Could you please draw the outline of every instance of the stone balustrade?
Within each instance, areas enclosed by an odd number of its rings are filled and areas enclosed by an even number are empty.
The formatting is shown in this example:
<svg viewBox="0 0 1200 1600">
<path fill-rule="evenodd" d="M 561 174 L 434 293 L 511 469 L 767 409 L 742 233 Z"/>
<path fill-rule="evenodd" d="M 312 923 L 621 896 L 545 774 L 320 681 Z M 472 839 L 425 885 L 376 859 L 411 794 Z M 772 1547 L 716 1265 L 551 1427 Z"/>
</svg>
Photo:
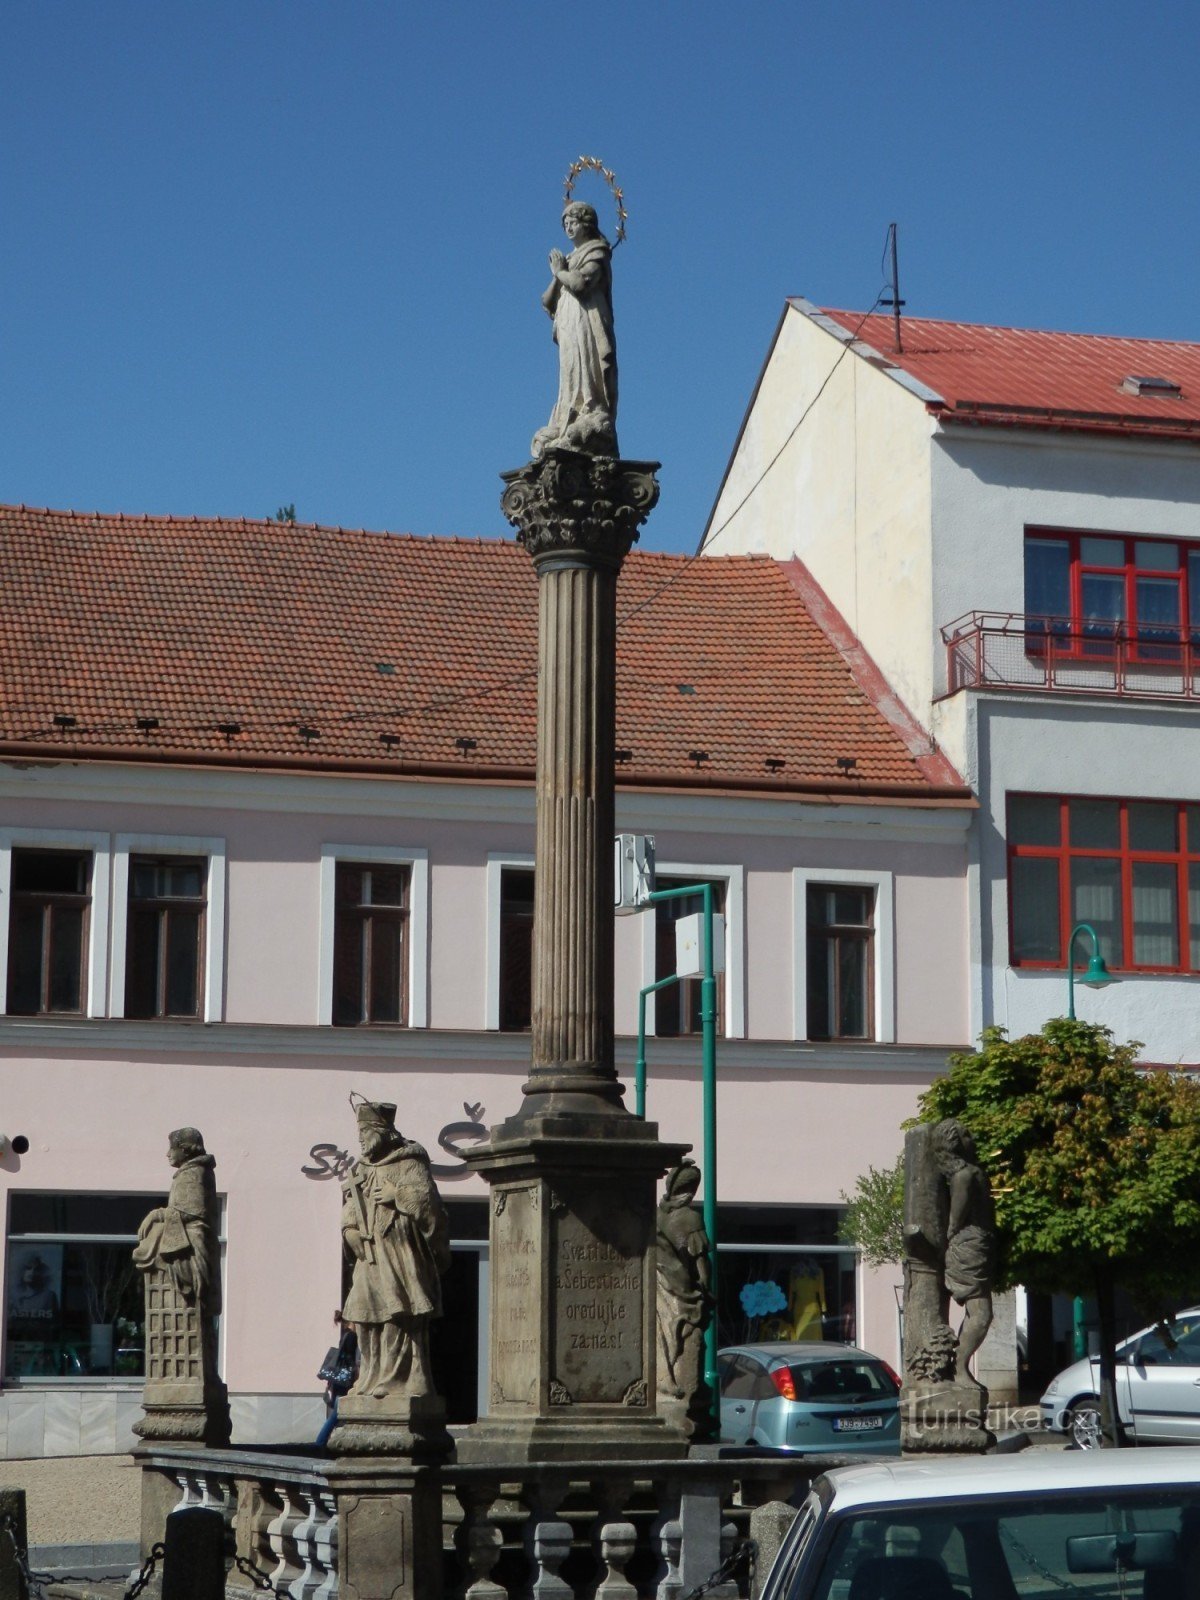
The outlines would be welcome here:
<svg viewBox="0 0 1200 1600">
<path fill-rule="evenodd" d="M 439 1479 L 442 1499 L 443 1594 L 463 1600 L 674 1600 L 710 1578 L 740 1540 L 756 1537 L 756 1507 L 778 1516 L 783 1501 L 797 1502 L 811 1479 L 840 1459 L 724 1457 L 648 1462 L 609 1462 L 515 1467 L 451 1464 L 426 1469 Z M 332 1600 L 338 1593 L 338 1492 L 329 1457 L 231 1448 L 148 1446 L 137 1452 L 143 1472 L 143 1551 L 162 1538 L 167 1514 L 185 1506 L 217 1507 L 229 1525 L 229 1596 L 256 1593 L 253 1577 L 233 1559 L 239 1558 L 290 1600 Z M 711 1592 L 716 1600 L 744 1600 L 751 1594 L 749 1565 L 743 1561 L 729 1580 Z"/>
</svg>

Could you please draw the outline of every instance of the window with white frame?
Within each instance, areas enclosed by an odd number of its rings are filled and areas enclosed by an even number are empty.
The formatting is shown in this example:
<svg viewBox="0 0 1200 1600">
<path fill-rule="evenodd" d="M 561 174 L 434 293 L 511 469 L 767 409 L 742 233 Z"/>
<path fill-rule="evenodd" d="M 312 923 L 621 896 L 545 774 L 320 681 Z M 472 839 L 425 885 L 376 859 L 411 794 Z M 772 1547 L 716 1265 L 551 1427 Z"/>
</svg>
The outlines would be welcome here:
<svg viewBox="0 0 1200 1600">
<path fill-rule="evenodd" d="M 110 1015 L 138 1020 L 157 1019 L 219 1021 L 223 1019 L 226 849 L 223 838 L 124 834 L 114 839 L 110 989 Z"/>
<path fill-rule="evenodd" d="M 319 1021 L 326 1026 L 428 1026 L 427 983 L 428 851 L 390 846 L 325 844 L 321 850 L 320 975 Z"/>
<path fill-rule="evenodd" d="M 725 916 L 725 971 L 718 979 L 718 1034 L 726 1038 L 745 1037 L 744 966 L 744 867 L 678 863 L 659 859 L 656 870 L 656 889 L 712 884 L 714 889 L 714 911 Z M 643 985 L 651 984 L 675 969 L 675 917 L 703 908 L 699 895 L 693 904 L 687 899 L 664 902 L 642 914 L 643 935 L 642 954 Z M 646 1031 L 662 1038 L 696 1031 L 699 1026 L 699 981 L 687 980 L 647 997 Z"/>
<path fill-rule="evenodd" d="M 895 1041 L 894 966 L 894 876 L 889 872 L 819 868 L 796 868 L 793 872 L 794 991 L 794 1034 L 797 1039 L 891 1042 Z"/>
<path fill-rule="evenodd" d="M 25 1016 L 98 1016 L 104 1014 L 108 940 L 110 836 L 72 830 L 0 829 L 0 1013 Z"/>
</svg>

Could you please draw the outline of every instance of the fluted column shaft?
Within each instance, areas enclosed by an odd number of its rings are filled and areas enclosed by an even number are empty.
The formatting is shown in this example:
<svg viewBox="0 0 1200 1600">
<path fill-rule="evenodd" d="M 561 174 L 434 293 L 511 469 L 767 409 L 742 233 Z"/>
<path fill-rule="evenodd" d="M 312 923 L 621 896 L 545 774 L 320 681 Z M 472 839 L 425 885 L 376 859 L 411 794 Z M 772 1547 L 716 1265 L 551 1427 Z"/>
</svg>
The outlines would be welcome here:
<svg viewBox="0 0 1200 1600">
<path fill-rule="evenodd" d="M 536 566 L 539 582 L 539 628 L 536 875 L 533 945 L 532 1063 L 525 1091 L 530 1116 L 624 1111 L 613 1059 L 613 886 L 616 586 L 620 567 L 658 495 L 654 463 L 628 462 L 553 448 L 518 472 L 506 474 L 502 507 Z"/>
<path fill-rule="evenodd" d="M 615 572 L 580 560 L 546 560 L 539 568 L 539 647 L 536 876 L 533 963 L 532 1063 L 534 1077 L 549 1071 L 556 1081 L 538 1087 L 601 1090 L 609 1084 L 616 1099 L 621 1095 L 613 1064 L 613 894 L 615 651 Z M 567 1082 L 578 1078 L 582 1067 L 587 1083 Z"/>
</svg>

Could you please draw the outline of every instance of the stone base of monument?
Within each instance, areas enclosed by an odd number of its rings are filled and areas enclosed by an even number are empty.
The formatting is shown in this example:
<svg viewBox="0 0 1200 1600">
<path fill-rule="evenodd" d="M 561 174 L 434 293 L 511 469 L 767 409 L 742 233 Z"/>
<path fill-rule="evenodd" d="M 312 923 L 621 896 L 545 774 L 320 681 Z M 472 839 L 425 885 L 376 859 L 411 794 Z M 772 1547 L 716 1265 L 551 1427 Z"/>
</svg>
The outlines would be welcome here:
<svg viewBox="0 0 1200 1600">
<path fill-rule="evenodd" d="M 338 1402 L 338 1421 L 329 1439 L 329 1449 L 335 1456 L 397 1456 L 418 1463 L 431 1463 L 443 1459 L 452 1450 L 452 1441 L 447 1431 L 445 1404 L 439 1396 L 374 1398 L 351 1393 Z"/>
<path fill-rule="evenodd" d="M 467 1158 L 491 1186 L 490 1213 L 491 1304 L 489 1413 L 458 1439 L 459 1462 L 497 1464 L 674 1458 L 686 1454 L 687 1437 L 657 1413 L 655 1392 L 656 1288 L 654 1254 L 657 1181 L 687 1148 L 658 1142 L 656 1127 L 625 1114 L 514 1119 L 492 1130 L 491 1140 Z"/>
<path fill-rule="evenodd" d="M 342 1458 L 328 1466 L 326 1476 L 337 1506 L 338 1600 L 444 1600 L 443 1577 L 442 1494 L 439 1473 L 412 1461 L 394 1457 L 371 1461 Z"/>
<path fill-rule="evenodd" d="M 710 1391 L 702 1379 L 694 1396 L 679 1398 L 659 1394 L 657 1401 L 657 1412 L 671 1432 L 682 1436 L 688 1444 L 690 1453 L 695 1453 L 701 1445 L 714 1445 L 717 1440 L 717 1429 L 712 1415 Z"/>
<path fill-rule="evenodd" d="M 958 1453 L 983 1453 L 994 1447 L 996 1439 L 986 1426 L 988 1403 L 987 1391 L 973 1384 L 947 1384 L 924 1391 L 902 1390 L 900 1405 L 901 1445 L 903 1454 Z"/>
<path fill-rule="evenodd" d="M 228 1446 L 231 1438 L 231 1419 L 227 1386 L 218 1380 L 205 1385 L 192 1382 L 177 1383 L 146 1383 L 143 1394 L 143 1415 L 133 1426 L 133 1432 L 148 1443 L 198 1443 L 217 1448 Z"/>
</svg>

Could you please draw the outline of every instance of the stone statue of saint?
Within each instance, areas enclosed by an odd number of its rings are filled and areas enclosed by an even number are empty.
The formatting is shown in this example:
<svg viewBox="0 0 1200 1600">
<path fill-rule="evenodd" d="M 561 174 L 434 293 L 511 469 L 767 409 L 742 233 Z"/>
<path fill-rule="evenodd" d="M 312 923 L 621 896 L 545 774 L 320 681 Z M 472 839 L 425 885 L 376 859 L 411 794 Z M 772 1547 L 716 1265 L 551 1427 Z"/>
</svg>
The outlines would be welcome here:
<svg viewBox="0 0 1200 1600">
<path fill-rule="evenodd" d="M 541 299 L 552 320 L 559 354 L 559 391 L 548 425 L 535 433 L 531 452 L 536 459 L 550 445 L 603 456 L 617 457 L 616 423 L 618 378 L 612 304 L 611 246 L 599 231 L 596 210 L 588 204 L 572 201 L 564 207 L 562 225 L 573 246 L 569 256 L 554 248 L 548 257 L 553 279 Z"/>
<path fill-rule="evenodd" d="M 151 1211 L 141 1223 L 132 1261 L 146 1277 L 146 1353 L 145 1416 L 134 1429 L 145 1438 L 203 1439 L 211 1445 L 229 1442 L 228 1396 L 217 1372 L 217 1317 L 221 1307 L 219 1216 L 213 1161 L 197 1128 L 183 1127 L 169 1134 L 168 1159 L 175 1171 L 166 1205 Z"/>
<path fill-rule="evenodd" d="M 949 1200 L 943 1275 L 948 1292 L 965 1311 L 957 1342 L 956 1383 L 971 1383 L 968 1362 L 983 1342 L 993 1318 L 991 1287 L 994 1276 L 994 1212 L 989 1182 L 978 1161 L 973 1138 L 956 1119 L 947 1119 L 936 1125 L 933 1136 L 935 1159 L 948 1188 Z"/>
<path fill-rule="evenodd" d="M 343 1319 L 354 1326 L 359 1340 L 360 1370 L 351 1398 L 406 1401 L 434 1394 L 429 1364 L 429 1322 L 442 1313 L 441 1277 L 450 1265 L 448 1216 L 431 1176 L 428 1155 L 421 1145 L 405 1140 L 395 1126 L 396 1105 L 363 1101 L 355 1107 L 363 1157 L 353 1165 L 343 1192 L 342 1236 L 354 1263 L 352 1284 L 343 1309 Z"/>
<path fill-rule="evenodd" d="M 711 1311 L 709 1242 L 701 1212 L 694 1202 L 702 1174 L 694 1161 L 687 1158 L 668 1173 L 663 1196 L 657 1210 L 657 1289 L 656 1312 L 658 1356 L 657 1385 L 659 1411 L 694 1437 L 703 1437 L 711 1418 L 711 1397 L 703 1376 L 704 1333 Z"/>
</svg>

